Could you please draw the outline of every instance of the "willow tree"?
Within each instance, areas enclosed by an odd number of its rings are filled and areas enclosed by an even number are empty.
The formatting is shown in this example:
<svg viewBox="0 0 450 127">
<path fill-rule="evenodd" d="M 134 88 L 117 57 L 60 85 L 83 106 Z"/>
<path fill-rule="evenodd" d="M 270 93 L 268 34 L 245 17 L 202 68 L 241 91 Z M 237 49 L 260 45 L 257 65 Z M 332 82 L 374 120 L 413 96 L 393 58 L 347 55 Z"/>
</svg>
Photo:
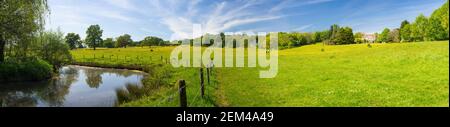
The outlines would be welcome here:
<svg viewBox="0 0 450 127">
<path fill-rule="evenodd" d="M 29 43 L 32 41 L 33 37 L 43 30 L 45 22 L 45 18 L 49 13 L 48 5 L 46 0 L 0 0 L 0 62 L 3 62 L 5 57 L 5 51 L 4 51 L 6 44 L 11 45 L 15 44 L 19 47 L 17 48 L 23 51 L 18 51 L 19 55 L 24 56 L 28 47 Z"/>
</svg>

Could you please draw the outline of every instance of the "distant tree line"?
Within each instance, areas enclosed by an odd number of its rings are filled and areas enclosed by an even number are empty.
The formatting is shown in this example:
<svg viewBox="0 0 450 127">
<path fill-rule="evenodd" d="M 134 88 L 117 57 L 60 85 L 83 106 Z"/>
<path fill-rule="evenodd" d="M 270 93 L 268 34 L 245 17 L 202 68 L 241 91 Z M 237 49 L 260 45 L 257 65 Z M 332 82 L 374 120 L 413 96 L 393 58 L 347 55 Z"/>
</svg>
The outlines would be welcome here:
<svg viewBox="0 0 450 127">
<path fill-rule="evenodd" d="M 380 34 L 376 34 L 377 38 L 376 42 L 409 42 L 428 41 L 449 40 L 449 1 L 448 1 L 438 9 L 434 11 L 430 17 L 427 17 L 421 14 L 416 18 L 414 22 L 410 23 L 410 22 L 406 20 L 402 22 L 400 28 L 391 29 L 385 28 Z"/>
<path fill-rule="evenodd" d="M 449 40 L 449 1 L 448 1 L 438 9 L 434 11 L 430 17 L 425 17 L 423 14 L 419 15 L 413 23 L 411 23 L 405 20 L 401 23 L 400 28 L 391 29 L 385 28 L 380 34 L 376 33 L 374 34 L 375 38 L 375 42 L 379 43 L 383 42 L 387 43 L 392 42 L 407 42 L 430 41 Z M 322 31 L 309 33 L 292 32 L 290 33 L 280 32 L 278 38 L 279 36 L 279 46 L 282 48 L 288 48 L 300 46 L 322 42 L 329 45 L 358 44 L 361 43 L 366 43 L 371 42 L 365 38 L 365 34 L 360 32 L 354 34 L 352 28 L 348 27 L 341 27 L 335 24 L 331 26 L 329 30 Z"/>
<path fill-rule="evenodd" d="M 88 48 L 93 48 L 94 50 L 98 47 L 107 48 L 125 48 L 128 46 L 142 46 L 140 47 L 147 46 L 164 46 L 169 44 L 169 42 L 162 39 L 158 37 L 152 36 L 145 37 L 143 40 L 139 41 L 134 41 L 131 39 L 131 35 L 127 34 L 122 35 L 116 38 L 107 38 L 104 40 L 102 39 L 103 31 L 99 25 L 92 25 L 87 29 L 86 33 L 86 37 L 83 41 L 78 34 L 74 33 L 68 33 L 65 38 L 65 42 L 69 45 L 70 49 L 83 48 L 90 47 Z"/>
<path fill-rule="evenodd" d="M 330 29 L 322 31 L 314 32 L 278 32 L 278 45 L 280 49 L 291 48 L 311 44 L 322 42 L 326 44 L 332 45 L 351 44 L 356 43 L 354 38 L 353 31 L 350 27 L 341 27 L 337 25 L 332 25 Z M 219 35 L 223 44 L 222 46 L 225 46 L 225 38 L 231 36 L 220 33 Z M 203 43 L 201 44 L 206 46 L 214 44 L 214 40 L 210 40 L 209 44 L 204 44 L 204 39 L 203 41 L 204 36 L 197 38 Z M 269 43 L 270 41 L 269 34 L 267 34 L 265 40 Z M 181 44 L 183 40 L 177 40 L 171 43 L 176 43 Z M 233 40 L 233 47 L 236 47 L 236 40 Z M 194 39 L 189 39 L 192 46 Z M 249 41 L 246 39 L 244 39 L 244 43 L 246 43 Z M 256 35 L 256 40 L 260 39 Z M 210 34 L 206 33 L 205 36 Z M 241 36 L 247 36 L 246 34 Z M 248 44 L 243 44 L 246 45 Z"/>
</svg>

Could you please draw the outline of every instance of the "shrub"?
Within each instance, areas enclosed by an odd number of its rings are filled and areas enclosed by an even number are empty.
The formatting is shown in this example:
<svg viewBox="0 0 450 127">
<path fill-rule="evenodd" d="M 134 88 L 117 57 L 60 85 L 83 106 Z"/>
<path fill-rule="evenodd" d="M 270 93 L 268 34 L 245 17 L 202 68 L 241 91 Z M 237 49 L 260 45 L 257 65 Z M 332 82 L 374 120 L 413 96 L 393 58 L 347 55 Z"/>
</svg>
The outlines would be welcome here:
<svg viewBox="0 0 450 127">
<path fill-rule="evenodd" d="M 33 60 L 25 62 L 21 62 L 7 61 L 3 63 L 0 63 L 0 82 L 5 82 L 24 81 L 37 81 L 47 79 L 51 77 L 52 76 L 52 72 L 53 70 L 51 65 L 44 61 L 39 59 L 35 59 L 37 60 Z"/>
</svg>

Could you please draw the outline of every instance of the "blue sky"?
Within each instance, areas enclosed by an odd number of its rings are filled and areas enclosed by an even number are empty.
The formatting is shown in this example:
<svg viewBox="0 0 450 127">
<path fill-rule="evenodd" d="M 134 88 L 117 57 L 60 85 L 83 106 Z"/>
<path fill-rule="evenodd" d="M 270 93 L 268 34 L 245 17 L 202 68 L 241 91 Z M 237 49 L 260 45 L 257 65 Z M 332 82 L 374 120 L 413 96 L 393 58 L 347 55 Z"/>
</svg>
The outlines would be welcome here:
<svg viewBox="0 0 450 127">
<path fill-rule="evenodd" d="M 198 24 L 202 25 L 202 31 L 206 33 L 231 32 L 265 32 L 288 31 L 297 31 L 308 32 L 328 29 L 331 24 L 338 24 L 342 26 L 351 26 L 355 32 L 361 32 L 372 33 L 382 31 L 385 27 L 392 28 L 397 28 L 402 20 L 407 20 L 412 21 L 421 13 L 427 16 L 442 5 L 447 0 L 49 0 L 49 4 L 51 11 L 46 29 L 55 29 L 59 28 L 66 33 L 72 32 L 77 33 L 84 39 L 87 27 L 92 24 L 99 24 L 104 31 L 103 38 L 112 37 L 116 37 L 125 34 L 130 34 L 133 40 L 140 40 L 147 36 L 157 36 L 167 40 L 188 38 L 192 36 L 192 24 Z"/>
</svg>

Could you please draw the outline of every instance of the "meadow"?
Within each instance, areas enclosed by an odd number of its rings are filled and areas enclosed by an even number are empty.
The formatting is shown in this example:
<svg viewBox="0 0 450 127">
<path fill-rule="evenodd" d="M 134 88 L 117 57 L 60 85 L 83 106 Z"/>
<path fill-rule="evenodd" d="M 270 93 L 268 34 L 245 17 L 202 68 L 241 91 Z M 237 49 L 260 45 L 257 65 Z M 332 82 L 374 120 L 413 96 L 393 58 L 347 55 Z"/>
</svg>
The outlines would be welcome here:
<svg viewBox="0 0 450 127">
<path fill-rule="evenodd" d="M 198 68 L 173 68 L 165 61 L 174 47 L 140 47 L 113 49 L 79 49 L 71 52 L 77 63 L 91 63 L 112 66 L 146 66 L 155 64 L 160 65 L 156 68 L 164 68 L 170 71 L 168 85 L 161 87 L 152 94 L 133 101 L 122 104 L 121 106 L 178 106 L 178 99 L 176 81 L 181 78 L 187 81 L 188 105 L 192 107 L 223 106 L 243 107 L 252 106 L 300 106 L 338 107 L 345 106 L 357 107 L 414 106 L 449 106 L 449 48 L 448 41 L 435 42 L 399 43 L 339 45 L 334 46 L 318 44 L 283 50 L 279 51 L 279 69 L 277 77 L 270 79 L 259 79 L 260 68 L 215 68 L 212 75 L 212 83 L 206 85 L 206 94 L 204 98 L 199 97 L 199 73 Z M 93 54 L 97 55 L 94 60 Z"/>
</svg>

